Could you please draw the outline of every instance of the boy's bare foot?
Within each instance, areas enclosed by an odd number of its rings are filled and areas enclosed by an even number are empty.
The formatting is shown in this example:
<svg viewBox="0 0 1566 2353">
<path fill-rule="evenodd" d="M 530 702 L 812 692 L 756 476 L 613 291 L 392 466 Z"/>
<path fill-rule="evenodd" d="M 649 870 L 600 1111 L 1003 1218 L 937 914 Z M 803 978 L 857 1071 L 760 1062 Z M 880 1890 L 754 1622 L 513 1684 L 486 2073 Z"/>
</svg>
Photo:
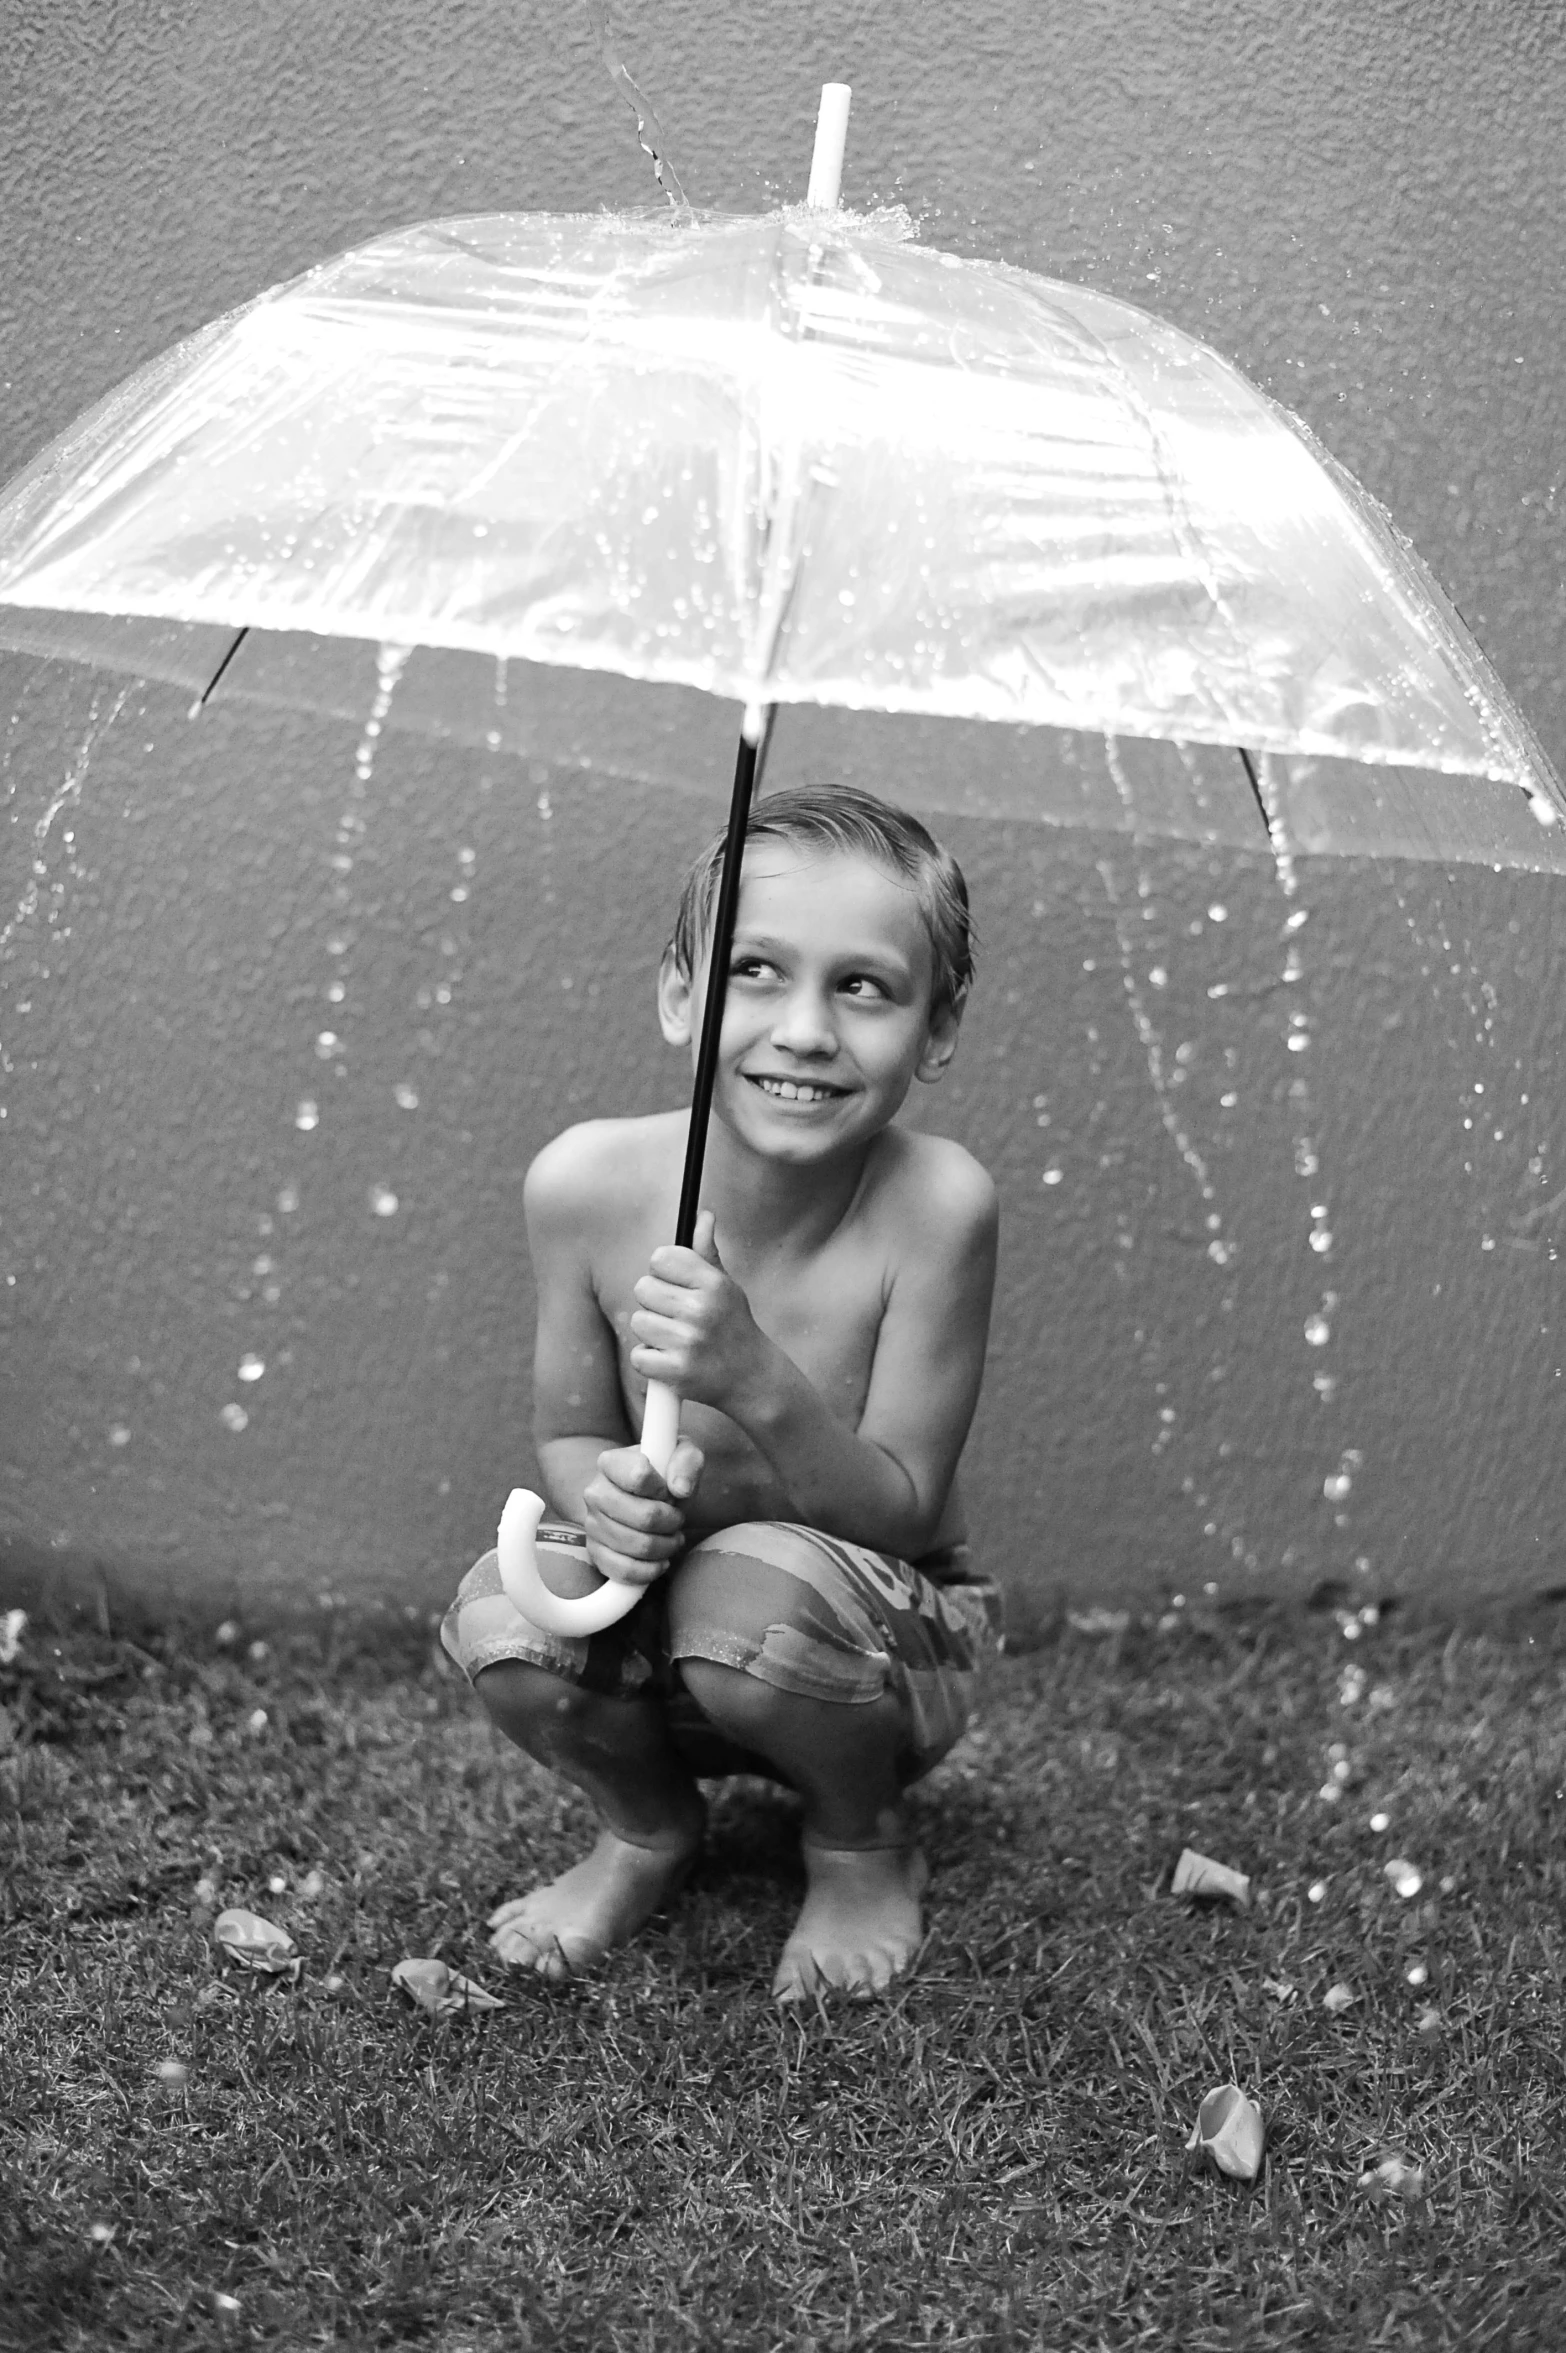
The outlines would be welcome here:
<svg viewBox="0 0 1566 2353">
<path fill-rule="evenodd" d="M 909 1964 L 923 1936 L 920 1898 L 930 1875 L 922 1852 L 914 1845 L 861 1849 L 820 1847 L 806 1837 L 803 1847 L 808 1883 L 805 1904 L 784 1949 L 773 1983 L 774 1996 L 785 2003 L 809 2002 L 824 1988 L 837 1988 L 863 1998 L 885 1989 Z"/>
<path fill-rule="evenodd" d="M 590 1855 L 555 1880 L 501 1906 L 489 1917 L 490 1944 L 503 1962 L 532 1970 L 557 1983 L 592 1966 L 610 1949 L 626 1941 L 672 1896 L 689 1872 L 701 1847 L 701 1832 L 658 1846 L 633 1844 L 605 1828 Z"/>
</svg>

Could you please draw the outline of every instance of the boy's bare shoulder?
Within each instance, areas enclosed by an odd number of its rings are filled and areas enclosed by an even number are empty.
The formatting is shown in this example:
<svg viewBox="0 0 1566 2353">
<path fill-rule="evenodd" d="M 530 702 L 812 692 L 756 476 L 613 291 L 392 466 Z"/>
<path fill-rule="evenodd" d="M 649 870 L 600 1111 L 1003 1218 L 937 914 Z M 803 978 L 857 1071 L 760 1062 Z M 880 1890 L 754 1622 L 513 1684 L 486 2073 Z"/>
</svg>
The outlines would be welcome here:
<svg viewBox="0 0 1566 2353">
<path fill-rule="evenodd" d="M 953 1240 L 971 1241 L 993 1233 L 998 1222 L 998 1195 L 993 1179 L 973 1155 L 953 1139 L 893 1128 L 883 1138 L 890 1150 L 885 1154 L 879 1176 L 880 1210 L 922 1241 L 933 1230 Z"/>
<path fill-rule="evenodd" d="M 675 1113 L 636 1118 L 600 1119 L 582 1122 L 558 1134 L 531 1162 L 524 1181 L 524 1205 L 530 1220 L 552 1226 L 565 1219 L 578 1226 L 596 1211 L 612 1212 L 645 1199 L 664 1171 L 670 1151 L 678 1148 L 684 1115 Z"/>
</svg>

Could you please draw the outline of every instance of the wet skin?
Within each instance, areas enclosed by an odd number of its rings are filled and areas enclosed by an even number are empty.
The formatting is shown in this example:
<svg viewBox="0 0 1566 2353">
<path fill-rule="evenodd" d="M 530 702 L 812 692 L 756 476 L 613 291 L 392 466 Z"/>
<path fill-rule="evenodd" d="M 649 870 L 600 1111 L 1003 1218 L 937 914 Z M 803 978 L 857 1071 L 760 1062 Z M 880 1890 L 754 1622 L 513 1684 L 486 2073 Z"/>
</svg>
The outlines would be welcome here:
<svg viewBox="0 0 1566 2353">
<path fill-rule="evenodd" d="M 535 1377 L 539 1452 L 551 1505 L 586 1526 L 591 1557 L 604 1573 L 647 1584 L 701 1534 L 749 1519 L 795 1519 L 909 1558 L 963 1533 L 954 1471 L 978 1391 L 994 1266 L 994 1188 L 960 1146 L 891 1127 L 912 1083 L 939 1079 L 956 1044 L 957 1015 L 932 1016 L 930 939 L 914 892 L 870 859 L 765 842 L 747 853 L 695 1250 L 669 1247 L 686 1140 L 684 1111 L 570 1129 L 533 1163 L 525 1194 L 540 1301 Z M 869 1708 L 810 1701 L 698 1659 L 683 1671 L 705 1715 L 776 1765 L 802 1794 L 809 1895 L 775 1983 L 788 2000 L 828 1983 L 866 1992 L 890 1981 L 917 1947 L 923 1866 L 910 1842 L 893 1761 L 905 1740 L 899 1705 L 889 1695 Z M 700 1840 L 700 1798 L 646 1701 L 597 1701 L 541 1670 L 503 1661 L 476 1686 L 504 1730 L 595 1797 L 607 1831 L 583 1865 L 495 1915 L 495 1944 L 507 1959 L 559 1976 L 633 1933 L 681 1879 Z M 665 1485 L 633 1443 L 647 1379 L 667 1380 L 682 1396 L 682 1439 Z M 692 1051 L 706 979 L 664 965 L 659 1018 L 669 1043 Z"/>
</svg>

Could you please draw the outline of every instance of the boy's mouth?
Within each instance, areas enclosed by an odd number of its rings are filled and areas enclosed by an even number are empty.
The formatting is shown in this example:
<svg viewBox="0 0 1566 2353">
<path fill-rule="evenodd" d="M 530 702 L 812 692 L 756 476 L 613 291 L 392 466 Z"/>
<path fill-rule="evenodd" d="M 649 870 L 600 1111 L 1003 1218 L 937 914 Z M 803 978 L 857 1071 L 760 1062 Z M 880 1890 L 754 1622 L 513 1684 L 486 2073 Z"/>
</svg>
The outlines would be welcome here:
<svg viewBox="0 0 1566 2353">
<path fill-rule="evenodd" d="M 801 1081 L 762 1074 L 746 1074 L 750 1082 L 774 1100 L 814 1103 L 834 1100 L 846 1093 L 845 1089 L 812 1081 Z"/>
</svg>

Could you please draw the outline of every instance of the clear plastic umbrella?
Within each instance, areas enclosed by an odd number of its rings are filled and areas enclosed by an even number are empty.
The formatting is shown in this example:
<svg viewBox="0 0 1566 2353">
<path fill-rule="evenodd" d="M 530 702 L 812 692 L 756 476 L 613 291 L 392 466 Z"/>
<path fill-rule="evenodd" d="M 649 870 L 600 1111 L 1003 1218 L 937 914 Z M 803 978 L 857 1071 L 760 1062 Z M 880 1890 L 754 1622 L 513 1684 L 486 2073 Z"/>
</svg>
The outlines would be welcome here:
<svg viewBox="0 0 1566 2353">
<path fill-rule="evenodd" d="M 743 710 L 729 843 L 739 844 L 770 713 L 830 727 L 834 765 L 852 769 L 865 726 L 966 728 L 937 804 L 1219 840 L 1556 864 L 1561 788 L 1494 674 L 1407 544 L 1301 426 L 1211 351 L 1156 318 L 1091 290 L 920 247 L 901 212 L 857 216 L 817 205 L 755 218 L 496 216 L 423 224 L 382 237 L 262 296 L 157 360 L 75 424 L 0 495 L 0 643 L 185 682 L 199 698 L 244 693 L 363 717 L 376 698 L 392 721 L 645 778 L 684 781 Z M 709 991 L 678 1237 L 690 1241 L 722 1001 Z M 711 966 L 721 981 L 740 861 L 729 856 Z M 676 1415 L 655 1397 L 648 1452 L 666 1462 Z"/>
</svg>

